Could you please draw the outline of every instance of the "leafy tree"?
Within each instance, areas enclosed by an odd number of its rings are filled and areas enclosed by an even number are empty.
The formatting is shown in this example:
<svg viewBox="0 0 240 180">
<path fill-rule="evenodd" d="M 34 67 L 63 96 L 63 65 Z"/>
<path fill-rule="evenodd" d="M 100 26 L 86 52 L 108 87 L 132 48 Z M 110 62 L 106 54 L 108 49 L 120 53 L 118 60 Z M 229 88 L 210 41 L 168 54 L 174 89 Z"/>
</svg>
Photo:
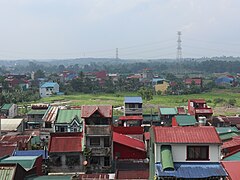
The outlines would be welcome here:
<svg viewBox="0 0 240 180">
<path fill-rule="evenodd" d="M 141 96 L 142 98 L 148 101 L 152 99 L 153 99 L 153 90 L 149 88 L 143 87 L 141 87 L 138 92 Z"/>
</svg>

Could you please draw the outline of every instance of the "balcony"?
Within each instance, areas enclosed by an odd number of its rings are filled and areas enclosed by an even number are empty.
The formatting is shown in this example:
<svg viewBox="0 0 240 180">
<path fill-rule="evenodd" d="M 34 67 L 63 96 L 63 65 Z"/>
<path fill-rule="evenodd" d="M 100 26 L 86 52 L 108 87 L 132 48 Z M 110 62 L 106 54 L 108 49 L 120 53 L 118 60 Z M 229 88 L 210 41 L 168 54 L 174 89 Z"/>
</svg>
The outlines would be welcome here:
<svg viewBox="0 0 240 180">
<path fill-rule="evenodd" d="M 125 114 L 142 114 L 143 111 L 142 108 L 125 108 Z"/>
<path fill-rule="evenodd" d="M 102 136 L 106 135 L 109 136 L 111 133 L 111 126 L 107 125 L 86 125 L 86 135 L 96 135 L 100 136 L 98 135 L 104 135 Z"/>
<path fill-rule="evenodd" d="M 89 147 L 89 148 L 91 152 L 91 156 L 109 156 L 111 153 L 111 148 L 107 147 Z"/>
<path fill-rule="evenodd" d="M 195 114 L 213 114 L 212 108 L 196 108 L 195 110 Z"/>
</svg>

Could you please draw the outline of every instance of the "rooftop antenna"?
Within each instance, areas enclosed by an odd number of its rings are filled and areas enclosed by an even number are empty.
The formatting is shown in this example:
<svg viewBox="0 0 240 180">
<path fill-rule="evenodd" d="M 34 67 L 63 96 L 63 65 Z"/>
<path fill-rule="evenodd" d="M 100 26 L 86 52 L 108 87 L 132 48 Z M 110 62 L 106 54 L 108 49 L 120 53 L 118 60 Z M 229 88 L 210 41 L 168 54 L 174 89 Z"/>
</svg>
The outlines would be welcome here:
<svg viewBox="0 0 240 180">
<path fill-rule="evenodd" d="M 182 52 L 181 41 L 182 43 L 181 38 L 181 34 L 182 36 L 181 31 L 178 31 L 177 33 L 178 37 L 177 44 L 177 57 L 176 58 L 179 62 L 182 58 Z"/>
</svg>

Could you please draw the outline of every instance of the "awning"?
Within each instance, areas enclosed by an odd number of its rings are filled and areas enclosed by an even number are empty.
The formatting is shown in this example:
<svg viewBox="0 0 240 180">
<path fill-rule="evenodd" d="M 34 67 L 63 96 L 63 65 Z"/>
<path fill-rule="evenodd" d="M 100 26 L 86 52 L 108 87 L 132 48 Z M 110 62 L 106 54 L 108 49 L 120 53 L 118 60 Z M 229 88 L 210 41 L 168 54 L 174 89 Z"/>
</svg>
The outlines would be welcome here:
<svg viewBox="0 0 240 180">
<path fill-rule="evenodd" d="M 161 148 L 161 155 L 162 165 L 162 169 L 165 171 L 172 171 L 174 170 L 174 166 L 172 154 L 171 147 L 170 145 L 162 145 Z"/>
<path fill-rule="evenodd" d="M 186 178 L 199 178 L 218 177 L 226 177 L 227 175 L 226 171 L 224 169 L 220 163 L 202 163 L 198 162 L 190 163 L 184 163 L 180 162 L 182 163 L 174 163 L 174 166 L 175 170 L 173 171 L 164 171 L 161 163 L 156 163 L 155 165 L 156 171 L 156 175 L 159 177 L 167 177 Z"/>
</svg>

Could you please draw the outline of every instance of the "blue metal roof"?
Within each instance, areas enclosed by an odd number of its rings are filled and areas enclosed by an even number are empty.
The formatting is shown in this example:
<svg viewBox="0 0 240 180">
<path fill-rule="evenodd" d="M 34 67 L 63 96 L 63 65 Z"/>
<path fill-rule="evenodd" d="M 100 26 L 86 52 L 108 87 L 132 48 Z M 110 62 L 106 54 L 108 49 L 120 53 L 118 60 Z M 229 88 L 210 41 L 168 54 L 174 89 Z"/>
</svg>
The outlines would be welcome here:
<svg viewBox="0 0 240 180">
<path fill-rule="evenodd" d="M 124 97 L 124 102 L 127 103 L 142 103 L 142 97 Z"/>
<path fill-rule="evenodd" d="M 163 171 L 161 163 L 157 163 L 155 164 L 156 170 L 156 175 L 159 177 L 167 177 L 186 178 L 199 178 L 218 177 L 224 177 L 228 175 L 220 163 L 214 163 L 208 162 L 204 163 L 198 162 L 187 163 L 179 162 L 174 164 L 175 171 Z"/>
<path fill-rule="evenodd" d="M 42 87 L 40 88 L 44 88 L 53 87 L 58 83 L 52 82 L 46 82 L 40 86 Z"/>
<path fill-rule="evenodd" d="M 48 159 L 48 151 L 42 150 L 26 150 L 24 151 L 14 151 L 13 156 L 38 156 L 42 155 L 43 159 Z"/>
</svg>

